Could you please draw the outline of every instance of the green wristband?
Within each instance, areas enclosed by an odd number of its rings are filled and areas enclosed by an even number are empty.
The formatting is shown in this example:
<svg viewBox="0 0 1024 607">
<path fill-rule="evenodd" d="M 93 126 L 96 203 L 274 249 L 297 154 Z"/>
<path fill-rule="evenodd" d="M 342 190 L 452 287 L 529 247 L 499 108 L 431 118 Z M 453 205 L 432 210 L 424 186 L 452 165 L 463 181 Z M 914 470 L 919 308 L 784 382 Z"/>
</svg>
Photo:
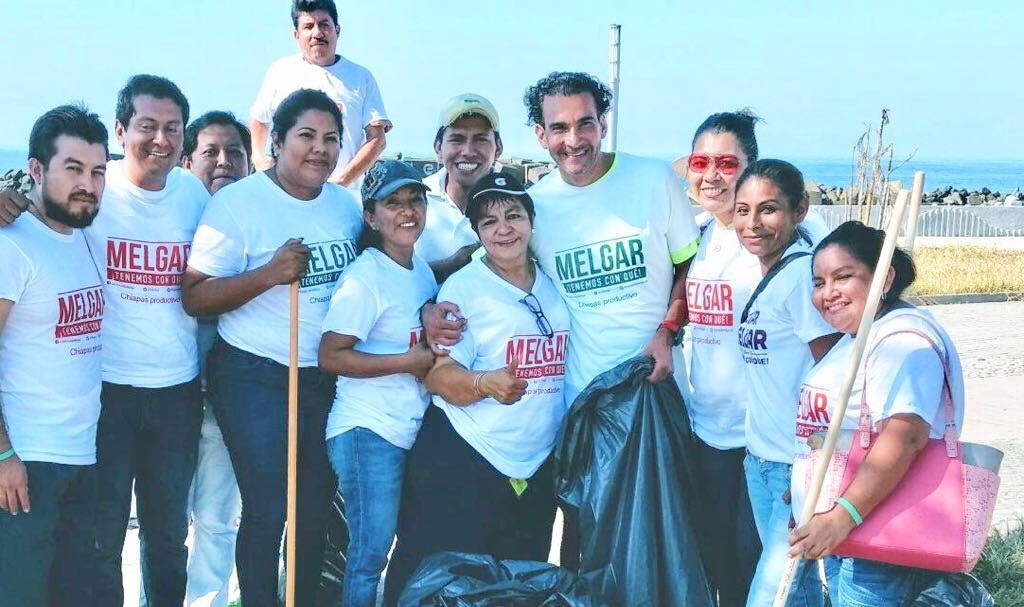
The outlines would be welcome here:
<svg viewBox="0 0 1024 607">
<path fill-rule="evenodd" d="M 838 497 L 836 500 L 836 504 L 844 508 L 857 526 L 861 525 L 863 522 L 863 518 L 855 506 L 844 497 Z"/>
<path fill-rule="evenodd" d="M 15 456 L 16 454 L 14 449 L 11 448 L 6 451 L 0 454 L 0 462 L 5 461 Z"/>
</svg>

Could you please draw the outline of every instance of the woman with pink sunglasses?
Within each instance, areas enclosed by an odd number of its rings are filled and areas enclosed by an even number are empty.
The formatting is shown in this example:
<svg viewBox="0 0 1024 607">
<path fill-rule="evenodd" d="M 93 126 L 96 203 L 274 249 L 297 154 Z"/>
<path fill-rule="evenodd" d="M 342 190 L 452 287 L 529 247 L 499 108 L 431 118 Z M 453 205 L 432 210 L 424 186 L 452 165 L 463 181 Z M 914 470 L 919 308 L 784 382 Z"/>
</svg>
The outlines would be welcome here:
<svg viewBox="0 0 1024 607">
<path fill-rule="evenodd" d="M 744 364 L 736 338 L 739 316 L 761 276 L 758 259 L 742 247 L 732 225 L 736 183 L 745 168 L 759 156 L 753 127 L 759 118 L 746 111 L 717 113 L 707 118 L 696 131 L 686 169 L 690 197 L 704 208 L 706 219 L 698 220 L 702 237 L 687 277 L 690 339 L 685 344 L 692 388 L 688 406 L 697 444 L 695 460 L 698 480 L 708 498 L 698 504 L 698 523 L 695 527 L 711 591 L 721 607 L 743 607 L 761 550 L 744 479 L 746 387 L 744 380 Z"/>
</svg>

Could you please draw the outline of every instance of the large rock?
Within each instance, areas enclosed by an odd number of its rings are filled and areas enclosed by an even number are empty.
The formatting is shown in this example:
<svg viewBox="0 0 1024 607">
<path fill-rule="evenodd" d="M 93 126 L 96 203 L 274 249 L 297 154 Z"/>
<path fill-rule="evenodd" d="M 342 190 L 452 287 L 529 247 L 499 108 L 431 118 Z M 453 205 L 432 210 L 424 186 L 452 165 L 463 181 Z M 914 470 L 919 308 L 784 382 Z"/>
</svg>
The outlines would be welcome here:
<svg viewBox="0 0 1024 607">
<path fill-rule="evenodd" d="M 963 196 L 958 192 L 953 192 L 949 195 L 943 198 L 943 202 L 948 205 L 960 206 L 965 204 Z"/>
<path fill-rule="evenodd" d="M 1004 206 L 1023 206 L 1020 196 L 1013 194 L 1007 196 L 1003 203 Z"/>
</svg>

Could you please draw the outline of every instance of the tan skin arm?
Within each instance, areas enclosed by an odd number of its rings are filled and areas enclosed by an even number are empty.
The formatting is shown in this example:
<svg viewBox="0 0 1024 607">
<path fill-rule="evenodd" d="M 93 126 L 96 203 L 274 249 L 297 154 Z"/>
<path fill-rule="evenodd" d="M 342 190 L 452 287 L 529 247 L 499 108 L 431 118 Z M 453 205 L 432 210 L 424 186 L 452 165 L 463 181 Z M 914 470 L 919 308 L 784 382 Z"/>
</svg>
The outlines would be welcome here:
<svg viewBox="0 0 1024 607">
<path fill-rule="evenodd" d="M 256 171 L 260 171 L 268 169 L 274 165 L 274 159 L 265 153 L 269 130 L 268 125 L 257 120 L 251 120 L 249 126 L 252 144 L 252 163 Z"/>
<path fill-rule="evenodd" d="M 358 341 L 356 337 L 328 331 L 323 334 L 321 339 L 318 359 L 320 369 L 328 373 L 354 378 L 370 378 L 405 373 L 413 374 L 417 379 L 423 379 L 431 369 L 434 361 L 434 355 L 422 340 L 414 345 L 405 353 L 388 355 L 370 354 L 355 350 L 354 347 Z"/>
<path fill-rule="evenodd" d="M 525 393 L 529 382 L 515 378 L 517 363 L 515 359 L 508 367 L 484 372 L 468 370 L 459 363 L 446 356 L 436 358 L 433 367 L 423 381 L 429 392 L 440 395 L 449 403 L 459 406 L 467 406 L 489 397 L 507 405 L 511 405 L 519 401 Z M 477 376 L 483 373 L 479 383 L 479 392 L 474 386 Z"/>
<path fill-rule="evenodd" d="M 212 277 L 196 270 L 190 266 L 186 268 L 181 285 L 183 306 L 187 314 L 194 316 L 213 316 L 234 310 L 278 284 L 289 284 L 305 275 L 310 254 L 308 248 L 298 239 L 288 239 L 275 253 L 271 260 L 265 265 L 234 276 L 224 277 Z"/>
<path fill-rule="evenodd" d="M 865 519 L 900 483 L 918 455 L 926 446 L 930 432 L 930 425 L 915 414 L 897 414 L 880 423 L 880 432 L 857 471 L 855 477 L 843 495 Z M 853 519 L 843 507 L 836 505 L 828 512 L 815 515 L 808 524 L 797 528 L 790 535 L 790 556 L 800 555 L 807 559 L 817 559 L 827 555 L 846 538 L 855 526 Z"/>
<path fill-rule="evenodd" d="M 343 169 L 335 182 L 343 186 L 348 186 L 356 179 L 368 170 L 383 152 L 386 147 L 386 134 L 391 128 L 391 121 L 380 121 L 369 124 L 365 129 L 366 140 L 356 153 L 352 159 Z"/>
<path fill-rule="evenodd" d="M 655 383 L 671 376 L 673 370 L 672 351 L 674 335 L 671 331 L 659 327 L 644 351 L 654 357 L 655 365 L 650 375 L 646 378 L 648 382 Z M 686 299 L 686 278 L 692 258 L 674 265 L 674 277 L 668 304 L 670 310 L 674 306 L 682 325 L 686 323 L 688 314 Z"/>
<path fill-rule="evenodd" d="M 820 362 L 824 357 L 839 340 L 843 334 L 838 332 L 816 338 L 807 344 L 809 348 L 815 363 Z"/>
<path fill-rule="evenodd" d="M 30 511 L 27 471 L 25 466 L 18 456 L 14 455 L 0 463 L 0 509 L 15 515 L 22 511 L 26 513 Z M 0 453 L 8 451 L 12 446 L 7 432 L 6 423 L 3 416 L 3 405 L 0 401 Z M 0 335 L 14 305 L 13 301 L 6 299 L 0 299 Z"/>
</svg>

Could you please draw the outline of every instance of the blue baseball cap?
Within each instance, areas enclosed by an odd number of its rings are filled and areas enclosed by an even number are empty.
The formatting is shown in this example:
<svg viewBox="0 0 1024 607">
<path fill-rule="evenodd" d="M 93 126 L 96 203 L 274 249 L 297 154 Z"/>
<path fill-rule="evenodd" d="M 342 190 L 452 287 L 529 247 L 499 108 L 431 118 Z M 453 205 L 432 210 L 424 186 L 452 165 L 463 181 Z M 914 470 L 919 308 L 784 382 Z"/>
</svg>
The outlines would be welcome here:
<svg viewBox="0 0 1024 607">
<path fill-rule="evenodd" d="M 361 194 L 364 201 L 371 200 L 381 200 L 386 198 L 402 187 L 408 185 L 416 186 L 426 192 L 431 189 L 422 182 L 424 175 L 410 164 L 399 160 L 378 160 L 366 173 L 361 190 Z"/>
</svg>

